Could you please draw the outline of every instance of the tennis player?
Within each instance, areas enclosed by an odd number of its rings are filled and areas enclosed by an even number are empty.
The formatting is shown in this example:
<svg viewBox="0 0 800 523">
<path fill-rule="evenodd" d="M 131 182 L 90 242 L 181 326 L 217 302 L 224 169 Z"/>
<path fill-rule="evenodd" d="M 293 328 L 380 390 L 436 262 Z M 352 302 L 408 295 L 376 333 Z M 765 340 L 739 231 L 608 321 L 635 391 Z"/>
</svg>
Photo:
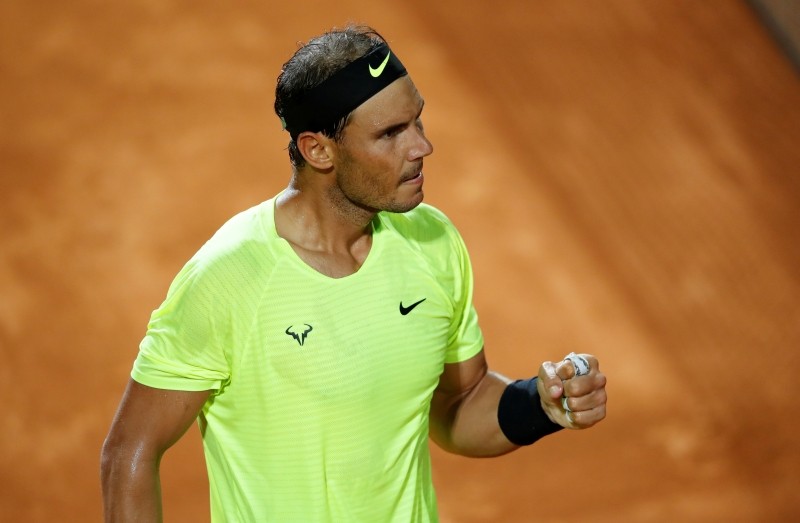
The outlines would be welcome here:
<svg viewBox="0 0 800 523">
<path fill-rule="evenodd" d="M 209 473 L 211 520 L 215 522 L 433 522 L 438 520 L 428 444 L 429 437 L 444 449 L 467 456 L 494 456 L 507 453 L 564 428 L 585 429 L 605 418 L 605 378 L 592 355 L 573 355 L 561 362 L 543 362 L 535 378 L 513 381 L 488 370 L 482 335 L 473 303 L 473 279 L 468 252 L 456 229 L 444 214 L 423 202 L 423 160 L 434 151 L 421 125 L 424 101 L 398 57 L 372 28 L 352 26 L 323 34 L 304 45 L 285 64 L 277 81 L 275 109 L 288 134 L 292 174 L 287 188 L 274 197 L 233 217 L 188 261 L 170 286 L 165 300 L 152 315 L 125 392 L 103 448 L 101 473 L 106 521 L 161 521 L 159 464 L 163 454 L 198 419 Z"/>
</svg>

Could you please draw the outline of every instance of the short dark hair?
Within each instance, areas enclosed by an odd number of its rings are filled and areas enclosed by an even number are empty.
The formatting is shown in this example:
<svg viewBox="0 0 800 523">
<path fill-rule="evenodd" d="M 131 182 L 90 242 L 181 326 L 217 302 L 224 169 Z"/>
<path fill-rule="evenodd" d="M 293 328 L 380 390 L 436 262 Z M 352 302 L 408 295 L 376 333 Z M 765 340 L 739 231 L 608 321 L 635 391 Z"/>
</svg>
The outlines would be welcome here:
<svg viewBox="0 0 800 523">
<path fill-rule="evenodd" d="M 283 118 L 285 109 L 291 100 L 303 95 L 352 62 L 386 42 L 372 27 L 361 25 L 349 25 L 342 29 L 332 29 L 312 39 L 298 49 L 295 53 L 283 66 L 277 80 L 274 108 L 279 118 Z M 321 133 L 338 141 L 341 137 L 350 115 L 350 114 L 320 130 Z M 297 147 L 295 137 L 291 137 L 288 147 L 289 157 L 293 166 L 298 168 L 305 165 L 305 160 Z"/>
</svg>

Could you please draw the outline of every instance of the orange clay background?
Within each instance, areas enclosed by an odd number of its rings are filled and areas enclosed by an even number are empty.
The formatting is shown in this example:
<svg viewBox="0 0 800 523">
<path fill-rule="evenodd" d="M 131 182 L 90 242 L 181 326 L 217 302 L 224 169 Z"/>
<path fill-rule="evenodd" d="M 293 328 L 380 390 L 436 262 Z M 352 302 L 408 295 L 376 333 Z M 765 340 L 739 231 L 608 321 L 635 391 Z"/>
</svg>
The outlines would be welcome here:
<svg viewBox="0 0 800 523">
<path fill-rule="evenodd" d="M 502 1 L 300 2 L 133 0 L 123 2 L 10 0 L 0 8 L 0 521 L 100 521 L 99 452 L 152 309 L 159 305 L 173 276 L 200 245 L 232 214 L 272 196 L 288 181 L 287 139 L 271 109 L 275 76 L 298 42 L 346 21 L 369 22 L 382 32 L 405 63 L 427 102 L 423 119 L 436 152 L 426 163 L 426 201 L 441 207 L 459 226 L 472 252 L 477 287 L 476 298 L 492 367 L 514 378 L 532 375 L 540 362 L 574 351 L 596 353 L 609 380 L 608 420 L 590 431 L 562 433 L 503 458 L 475 460 L 433 452 L 443 522 L 794 521 L 800 480 L 797 415 L 800 314 L 800 79 L 747 3 L 731 0 Z M 165 516 L 169 522 L 207 522 L 207 483 L 197 428 L 193 428 L 162 461 Z"/>
</svg>

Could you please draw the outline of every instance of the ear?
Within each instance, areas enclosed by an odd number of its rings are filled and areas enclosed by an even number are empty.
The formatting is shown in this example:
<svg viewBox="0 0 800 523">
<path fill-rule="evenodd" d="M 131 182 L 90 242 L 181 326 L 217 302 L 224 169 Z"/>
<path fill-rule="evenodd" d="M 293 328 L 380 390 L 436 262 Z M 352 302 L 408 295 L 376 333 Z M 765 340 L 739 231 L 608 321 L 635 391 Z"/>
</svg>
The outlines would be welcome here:
<svg viewBox="0 0 800 523">
<path fill-rule="evenodd" d="M 317 169 L 324 170 L 331 168 L 333 164 L 332 157 L 331 139 L 320 133 L 314 132 L 303 132 L 298 135 L 296 141 L 298 149 L 308 164 Z"/>
</svg>

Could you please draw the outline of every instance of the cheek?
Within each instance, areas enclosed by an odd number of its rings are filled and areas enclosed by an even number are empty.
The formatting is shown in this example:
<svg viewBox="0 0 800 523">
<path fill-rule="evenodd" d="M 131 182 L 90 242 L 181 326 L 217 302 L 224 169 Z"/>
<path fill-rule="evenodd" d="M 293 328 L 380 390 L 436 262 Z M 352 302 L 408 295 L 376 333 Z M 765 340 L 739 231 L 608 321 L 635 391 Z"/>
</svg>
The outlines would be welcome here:
<svg viewBox="0 0 800 523">
<path fill-rule="evenodd" d="M 342 174 L 341 183 L 351 188 L 364 188 L 371 187 L 375 189 L 382 188 L 394 188 L 397 181 L 402 175 L 405 161 L 400 150 L 400 144 L 396 142 L 375 143 L 372 147 L 362 149 L 358 155 L 352 156 L 348 155 L 343 160 L 341 168 Z"/>
<path fill-rule="evenodd" d="M 396 156 L 389 154 L 383 154 L 381 155 L 372 155 L 364 158 L 358 169 L 360 176 L 363 180 L 369 180 L 372 184 L 380 186 L 392 183 L 402 168 L 402 161 L 397 160 Z"/>
</svg>

